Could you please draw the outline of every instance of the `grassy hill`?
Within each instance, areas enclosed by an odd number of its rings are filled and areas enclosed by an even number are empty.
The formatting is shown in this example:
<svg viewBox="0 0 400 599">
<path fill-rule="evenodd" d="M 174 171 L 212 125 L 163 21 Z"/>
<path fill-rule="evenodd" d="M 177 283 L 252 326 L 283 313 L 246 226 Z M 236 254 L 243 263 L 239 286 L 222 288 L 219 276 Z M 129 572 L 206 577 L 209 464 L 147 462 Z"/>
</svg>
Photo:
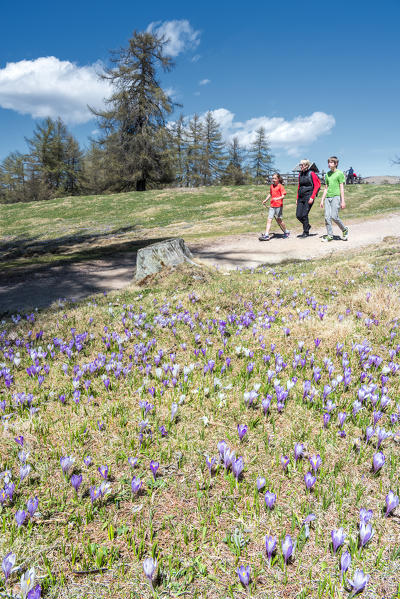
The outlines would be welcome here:
<svg viewBox="0 0 400 599">
<path fill-rule="evenodd" d="M 399 314 L 400 248 L 393 239 L 378 247 L 349 255 L 345 264 L 332 259 L 220 275 L 212 270 L 185 267 L 173 274 L 156 276 L 150 289 L 130 289 L 2 322 L 1 330 L 0 401 L 2 424 L 0 439 L 0 558 L 11 553 L 19 570 L 0 580 L 0 594 L 11 596 L 21 592 L 20 576 L 33 566 L 44 597 L 75 598 L 193 597 L 212 599 L 245 597 L 277 599 L 336 598 L 349 597 L 350 582 L 368 574 L 363 597 L 400 597 L 400 564 L 399 507 L 391 508 L 390 499 L 400 495 Z M 135 206 L 135 219 L 149 226 L 149 209 L 161 228 L 171 225 L 178 217 L 197 226 L 200 214 L 221 220 L 229 192 L 231 209 L 238 218 L 259 200 L 260 190 L 214 190 L 175 193 L 170 192 L 97 198 L 59 200 L 40 206 L 43 218 L 57 215 L 76 228 L 81 221 L 100 231 L 109 217 L 114 230 L 127 225 L 128 213 Z M 382 199 L 365 186 L 348 194 L 369 216 Z M 31 206 L 6 207 L 30 216 L 31 228 L 16 222 L 13 235 L 29 235 L 41 218 Z M 144 559 L 157 558 L 152 591 L 143 571 Z M 236 572 L 239 567 L 251 568 L 247 593 Z M 343 527 L 344 543 L 333 549 L 331 533 Z M 341 581 L 340 562 L 347 551 L 352 563 Z M 264 543 L 267 534 L 277 546 L 269 560 Z M 51 225 L 43 222 L 38 238 L 51 238 Z M 396 199 L 384 191 L 387 204 L 397 209 Z M 90 214 L 88 204 L 98 208 L 98 220 Z M 290 558 L 285 550 L 292 542 L 295 548 Z M 61 236 L 62 223 L 53 235 Z"/>
<path fill-rule="evenodd" d="M 25 204 L 2 205 L 2 261 L 0 267 L 13 267 L 41 262 L 46 263 L 55 259 L 81 260 L 91 256 L 118 251 L 134 249 L 147 241 L 174 236 L 182 236 L 187 242 L 247 232 L 259 232 L 264 228 L 267 211 L 260 203 L 267 193 L 266 187 L 255 186 L 210 188 L 156 190 L 142 193 L 134 192 L 113 195 L 58 198 L 50 201 Z M 356 185 L 346 188 L 347 209 L 343 216 L 348 221 L 380 216 L 400 210 L 400 186 L 392 185 L 382 186 Z M 291 229 L 301 228 L 295 218 L 296 187 L 288 186 L 288 193 L 284 209 L 284 217 Z M 323 225 L 323 213 L 317 201 L 311 213 L 310 221 L 317 226 Z"/>
</svg>

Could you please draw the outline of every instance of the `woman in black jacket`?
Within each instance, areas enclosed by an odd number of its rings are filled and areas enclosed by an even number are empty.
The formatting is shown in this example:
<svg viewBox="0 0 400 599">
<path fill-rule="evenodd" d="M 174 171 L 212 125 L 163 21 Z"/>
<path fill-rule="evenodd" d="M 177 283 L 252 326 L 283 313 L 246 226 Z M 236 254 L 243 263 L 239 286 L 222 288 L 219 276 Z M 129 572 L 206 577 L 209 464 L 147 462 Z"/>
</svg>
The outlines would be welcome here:
<svg viewBox="0 0 400 599">
<path fill-rule="evenodd" d="M 302 223 L 303 229 L 303 233 L 298 237 L 305 238 L 309 236 L 309 231 L 311 227 L 309 223 L 308 215 L 321 184 L 319 179 L 315 172 L 311 170 L 312 163 L 308 160 L 305 159 L 300 161 L 300 167 L 299 180 L 296 204 L 296 218 Z"/>
</svg>

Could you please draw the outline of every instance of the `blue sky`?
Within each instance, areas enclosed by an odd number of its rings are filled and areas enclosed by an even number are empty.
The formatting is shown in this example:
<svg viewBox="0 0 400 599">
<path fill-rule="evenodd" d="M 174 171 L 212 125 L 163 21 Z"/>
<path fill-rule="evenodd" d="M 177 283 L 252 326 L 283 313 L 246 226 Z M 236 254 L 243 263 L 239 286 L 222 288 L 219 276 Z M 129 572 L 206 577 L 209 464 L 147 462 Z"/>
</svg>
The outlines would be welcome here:
<svg viewBox="0 0 400 599">
<path fill-rule="evenodd" d="M 161 79 L 163 86 L 182 107 L 176 114 L 194 115 L 213 110 L 227 140 L 236 134 L 243 144 L 249 143 L 260 124 L 266 127 L 276 159 L 276 166 L 283 172 L 289 170 L 303 157 L 311 158 L 322 168 L 330 154 L 338 154 L 342 170 L 351 166 L 363 175 L 400 175 L 400 167 L 392 164 L 391 159 L 400 154 L 400 38 L 399 33 L 400 1 L 392 0 L 371 4 L 364 1 L 334 2 L 282 0 L 278 2 L 248 0 L 244 3 L 205 0 L 193 4 L 174 0 L 167 2 L 105 1 L 56 3 L 46 0 L 36 3 L 21 0 L 2 7 L 2 33 L 0 40 L 0 160 L 13 150 L 26 151 L 25 137 L 30 137 L 38 118 L 60 115 L 83 147 L 89 135 L 95 135 L 96 121 L 90 118 L 86 105 L 100 106 L 110 90 L 95 76 L 108 61 L 110 50 L 125 46 L 134 29 L 151 29 L 164 33 L 169 40 L 168 48 L 175 61 L 175 68 Z"/>
</svg>

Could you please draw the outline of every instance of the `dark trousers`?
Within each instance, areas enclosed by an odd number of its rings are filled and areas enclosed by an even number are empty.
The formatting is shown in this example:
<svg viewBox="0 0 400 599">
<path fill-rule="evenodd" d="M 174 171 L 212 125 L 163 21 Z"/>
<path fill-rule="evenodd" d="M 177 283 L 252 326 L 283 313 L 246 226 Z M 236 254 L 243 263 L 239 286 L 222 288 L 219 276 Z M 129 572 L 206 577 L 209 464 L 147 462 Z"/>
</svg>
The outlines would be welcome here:
<svg viewBox="0 0 400 599">
<path fill-rule="evenodd" d="M 309 218 L 308 220 L 308 215 L 313 205 L 308 203 L 308 200 L 301 200 L 299 199 L 297 203 L 296 212 L 296 217 L 302 224 L 304 233 L 308 234 L 310 229 Z"/>
</svg>

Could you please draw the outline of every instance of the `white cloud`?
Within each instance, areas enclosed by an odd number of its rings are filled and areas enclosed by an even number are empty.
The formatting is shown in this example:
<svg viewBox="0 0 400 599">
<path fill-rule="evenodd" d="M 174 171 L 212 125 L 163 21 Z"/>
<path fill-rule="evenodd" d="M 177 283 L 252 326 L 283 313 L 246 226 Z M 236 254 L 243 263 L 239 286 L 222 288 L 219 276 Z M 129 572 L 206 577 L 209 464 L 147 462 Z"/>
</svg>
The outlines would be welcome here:
<svg viewBox="0 0 400 599">
<path fill-rule="evenodd" d="M 41 57 L 35 60 L 24 60 L 14 63 L 7 63 L 4 69 L 0 69 L 0 106 L 24 114 L 28 114 L 35 118 L 56 117 L 60 116 L 66 123 L 85 123 L 94 117 L 87 108 L 88 104 L 95 108 L 103 108 L 103 99 L 111 95 L 111 89 L 107 81 L 99 79 L 98 73 L 102 71 L 101 63 L 94 64 L 80 67 L 68 61 L 62 61 L 53 56 L 48 57 Z"/>
<path fill-rule="evenodd" d="M 308 116 L 298 116 L 291 120 L 286 120 L 282 117 L 268 117 L 264 116 L 253 118 L 243 122 L 235 121 L 235 114 L 226 109 L 222 108 L 211 111 L 214 117 L 219 124 L 223 134 L 226 139 L 231 139 L 235 136 L 239 138 L 239 142 L 244 146 L 248 146 L 255 138 L 255 134 L 256 130 L 263 126 L 273 148 L 281 148 L 291 155 L 297 154 L 300 149 L 309 145 L 322 135 L 330 133 L 335 124 L 335 120 L 333 116 L 322 112 L 315 112 Z"/>
<path fill-rule="evenodd" d="M 204 79 L 200 81 L 199 80 L 199 85 L 202 86 L 209 84 L 212 81 L 208 79 Z"/>
<path fill-rule="evenodd" d="M 195 31 L 187 19 L 184 20 L 160 21 L 150 23 L 147 29 L 148 32 L 151 32 L 164 37 L 167 42 L 164 49 L 167 55 L 174 57 L 189 49 L 194 49 L 200 44 L 200 31 Z"/>
</svg>

